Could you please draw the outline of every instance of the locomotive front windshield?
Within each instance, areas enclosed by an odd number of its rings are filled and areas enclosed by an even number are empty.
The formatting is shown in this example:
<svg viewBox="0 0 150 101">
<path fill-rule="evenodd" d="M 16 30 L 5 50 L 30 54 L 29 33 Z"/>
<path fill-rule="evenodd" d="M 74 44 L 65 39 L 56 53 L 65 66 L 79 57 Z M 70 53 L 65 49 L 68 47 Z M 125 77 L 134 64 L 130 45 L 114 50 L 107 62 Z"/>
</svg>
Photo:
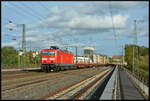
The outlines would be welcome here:
<svg viewBox="0 0 150 101">
<path fill-rule="evenodd" d="M 45 56 L 55 56 L 55 51 L 43 51 L 42 55 Z"/>
</svg>

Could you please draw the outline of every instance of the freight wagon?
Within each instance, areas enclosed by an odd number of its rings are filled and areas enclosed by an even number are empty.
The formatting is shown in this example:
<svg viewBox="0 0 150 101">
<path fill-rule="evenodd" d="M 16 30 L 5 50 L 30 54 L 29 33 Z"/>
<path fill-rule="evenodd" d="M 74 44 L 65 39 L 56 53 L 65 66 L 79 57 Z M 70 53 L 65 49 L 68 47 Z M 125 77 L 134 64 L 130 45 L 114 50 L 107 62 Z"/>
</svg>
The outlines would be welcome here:
<svg viewBox="0 0 150 101">
<path fill-rule="evenodd" d="M 97 64 L 94 64 L 90 58 L 88 57 L 80 56 L 76 57 L 78 58 L 74 57 L 74 63 L 75 67 L 80 68 L 93 67 L 97 66 Z M 77 59 L 77 60 L 76 61 L 76 59 Z"/>
</svg>

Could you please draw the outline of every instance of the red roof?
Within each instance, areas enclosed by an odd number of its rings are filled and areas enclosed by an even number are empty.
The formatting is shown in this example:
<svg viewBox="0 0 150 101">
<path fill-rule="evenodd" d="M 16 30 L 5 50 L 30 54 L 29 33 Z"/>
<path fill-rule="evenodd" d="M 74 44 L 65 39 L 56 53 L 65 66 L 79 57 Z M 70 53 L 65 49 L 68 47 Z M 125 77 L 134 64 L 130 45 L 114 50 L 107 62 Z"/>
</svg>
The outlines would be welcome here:
<svg viewBox="0 0 150 101">
<path fill-rule="evenodd" d="M 112 59 L 121 59 L 123 57 L 120 55 L 114 55 L 113 54 Z"/>
</svg>

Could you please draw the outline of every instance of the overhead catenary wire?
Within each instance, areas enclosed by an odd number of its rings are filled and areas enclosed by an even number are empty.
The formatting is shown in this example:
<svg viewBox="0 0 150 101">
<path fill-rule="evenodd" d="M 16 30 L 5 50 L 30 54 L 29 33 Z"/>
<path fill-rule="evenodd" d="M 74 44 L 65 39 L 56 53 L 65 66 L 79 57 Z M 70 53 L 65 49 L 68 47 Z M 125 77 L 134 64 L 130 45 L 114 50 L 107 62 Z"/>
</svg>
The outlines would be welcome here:
<svg viewBox="0 0 150 101">
<path fill-rule="evenodd" d="M 28 14 L 23 13 L 21 10 L 21 8 L 16 5 L 13 5 L 15 4 L 10 2 L 10 4 L 13 4 L 11 6 L 7 6 L 12 10 L 14 11 L 12 12 L 14 12 L 18 15 L 23 18 L 26 16 L 26 17 L 30 17 L 30 18 L 32 17 Z M 13 7 L 14 6 L 16 7 Z M 13 37 L 14 37 L 14 36 L 13 35 Z"/>
<path fill-rule="evenodd" d="M 43 3 L 40 3 L 40 4 L 44 9 L 49 10 Z"/>
<path fill-rule="evenodd" d="M 23 9 L 24 8 L 14 3 L 11 3 L 13 7 L 14 6 L 14 8 L 16 7 L 16 8 L 18 8 L 19 10 L 23 11 L 23 13 L 21 13 L 21 14 L 29 15 L 31 17 L 32 16 L 33 17 L 34 16 L 38 20 L 42 21 L 42 19 L 40 17 L 33 14 L 34 14 L 28 11 L 31 11 L 31 10 L 27 11 L 25 9 Z M 19 14 L 20 14 L 20 13 Z M 26 14 L 25 13 L 26 13 Z"/>
<path fill-rule="evenodd" d="M 25 14 L 18 9 L 16 9 L 20 7 L 15 6 L 17 7 L 11 7 L 14 5 L 12 4 L 11 6 L 7 6 L 11 8 L 11 10 L 15 11 L 15 13 L 21 17 L 26 17 L 24 16 L 28 17 L 32 17 L 30 16 L 31 15 Z"/>
<path fill-rule="evenodd" d="M 42 21 L 42 19 L 38 17 L 33 15 L 35 15 L 27 11 L 24 9 L 22 7 L 16 4 L 11 2 L 9 4 L 11 4 L 11 7 L 14 9 L 15 8 L 17 9 L 16 11 L 17 11 L 18 15 L 22 14 L 23 17 L 25 17 L 27 15 L 27 16 L 30 16 L 31 19 L 31 16 L 33 16 L 36 17 L 38 20 L 40 19 Z M 14 7 L 12 7 L 13 5 Z M 29 15 L 28 13 L 30 13 Z M 21 11 L 23 11 L 21 12 Z M 19 12 L 20 11 L 20 12 Z M 19 13 L 18 12 L 19 12 Z M 26 13 L 26 14 L 25 13 Z"/>
<path fill-rule="evenodd" d="M 10 3 L 12 8 L 15 9 L 13 8 L 18 9 L 16 11 L 18 15 L 21 15 L 22 13 L 22 17 L 26 17 L 24 16 L 30 17 L 31 20 L 31 17 L 34 18 L 34 20 L 38 20 L 38 23 L 40 21 L 41 22 L 46 18 L 40 18 L 38 14 L 37 16 L 35 15 L 36 13 L 29 9 L 29 10 L 26 9 L 22 7 L 21 6 L 14 3 Z M 24 6 L 27 8 L 29 7 Z M 12 7 L 13 6 L 15 7 Z M 20 12 L 19 13 L 19 11 L 20 11 Z M 30 12 L 29 13 L 29 11 L 30 11 Z M 31 13 L 31 11 L 32 11 L 32 12 Z M 35 19 L 35 18 L 36 18 L 37 19 Z"/>
<path fill-rule="evenodd" d="M 113 30 L 115 37 L 115 41 L 117 36 L 116 35 L 115 27 L 114 22 L 114 21 L 112 13 L 112 12 L 111 8 L 112 9 L 110 1 L 109 4 L 108 4 L 111 17 Z"/>
<path fill-rule="evenodd" d="M 117 34 L 115 28 L 116 30 L 113 17 L 112 11 L 111 2 L 109 2 L 108 7 L 109 7 L 110 15 L 111 17 L 113 30 L 115 39 L 115 44 L 117 48 Z"/>
<path fill-rule="evenodd" d="M 12 8 L 10 9 L 13 9 L 17 15 L 18 14 L 20 17 L 24 18 L 22 17 L 30 17 L 31 20 L 31 16 L 33 19 L 33 17 L 37 19 L 38 20 L 43 21 L 41 20 L 46 18 L 43 18 L 42 19 L 37 15 L 36 17 L 35 13 L 38 13 L 30 9 L 30 11 L 33 11 L 31 12 L 29 12 L 29 10 L 26 9 L 21 6 L 14 3 L 10 2 L 11 6 L 8 6 Z M 25 5 L 25 7 L 29 9 L 30 8 Z"/>
<path fill-rule="evenodd" d="M 31 12 L 43 19 L 46 19 L 45 15 L 44 17 L 43 16 L 41 16 L 41 14 L 39 14 L 37 11 L 34 10 L 28 5 L 24 3 L 21 3 L 23 6 L 26 6 L 27 9 L 29 8 Z M 44 17 L 45 17 L 45 18 Z"/>
<path fill-rule="evenodd" d="M 45 10 L 49 11 L 49 8 L 45 7 L 47 6 L 45 5 L 41 2 L 40 4 Z M 59 43 L 63 43 L 62 39 L 59 37 L 61 39 L 58 41 L 62 41 Z M 70 36 L 72 36 L 71 34 Z"/>
</svg>

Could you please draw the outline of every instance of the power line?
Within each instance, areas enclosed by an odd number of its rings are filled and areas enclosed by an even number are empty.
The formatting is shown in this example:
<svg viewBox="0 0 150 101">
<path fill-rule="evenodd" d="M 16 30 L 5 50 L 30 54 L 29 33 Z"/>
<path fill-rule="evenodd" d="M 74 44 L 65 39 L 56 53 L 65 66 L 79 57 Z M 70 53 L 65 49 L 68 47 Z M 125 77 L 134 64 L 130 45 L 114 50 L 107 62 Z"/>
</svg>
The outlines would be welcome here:
<svg viewBox="0 0 150 101">
<path fill-rule="evenodd" d="M 18 7 L 17 8 L 10 6 L 8 7 L 11 7 L 11 10 L 16 11 L 14 12 L 20 16 L 22 16 L 25 17 L 23 16 L 31 17 L 23 13 L 17 9 Z M 19 9 L 20 9 L 20 8 L 19 7 Z"/>
<path fill-rule="evenodd" d="M 24 14 L 25 13 L 30 16 L 34 16 L 36 19 L 41 20 L 42 20 L 40 17 L 36 16 L 30 12 L 27 11 L 21 7 L 13 3 L 11 3 L 12 5 L 21 10 L 25 12 L 21 14 Z M 31 11 L 30 9 L 29 11 Z M 20 14 L 20 13 L 19 12 L 19 14 Z M 30 13 L 30 14 L 29 15 L 29 13 Z"/>
<path fill-rule="evenodd" d="M 114 21 L 112 11 L 111 3 L 109 1 L 109 6 L 108 4 L 109 8 L 109 9 L 111 17 L 113 29 L 115 40 L 115 44 L 117 47 L 117 33 L 116 33 Z"/>
<path fill-rule="evenodd" d="M 117 36 L 116 35 L 116 34 L 114 22 L 111 9 L 112 9 L 110 2 L 109 3 L 109 9 L 112 21 L 112 24 L 113 30 L 115 37 L 115 41 Z"/>
<path fill-rule="evenodd" d="M 34 10 L 29 6 L 24 3 L 21 4 L 27 7 L 25 8 L 29 8 L 30 10 L 31 11 L 36 15 L 40 17 L 46 19 L 42 16 L 40 16 L 40 14 L 36 11 Z"/>
<path fill-rule="evenodd" d="M 44 4 L 40 3 L 42 7 L 46 9 L 47 10 L 49 10 Z"/>
</svg>

